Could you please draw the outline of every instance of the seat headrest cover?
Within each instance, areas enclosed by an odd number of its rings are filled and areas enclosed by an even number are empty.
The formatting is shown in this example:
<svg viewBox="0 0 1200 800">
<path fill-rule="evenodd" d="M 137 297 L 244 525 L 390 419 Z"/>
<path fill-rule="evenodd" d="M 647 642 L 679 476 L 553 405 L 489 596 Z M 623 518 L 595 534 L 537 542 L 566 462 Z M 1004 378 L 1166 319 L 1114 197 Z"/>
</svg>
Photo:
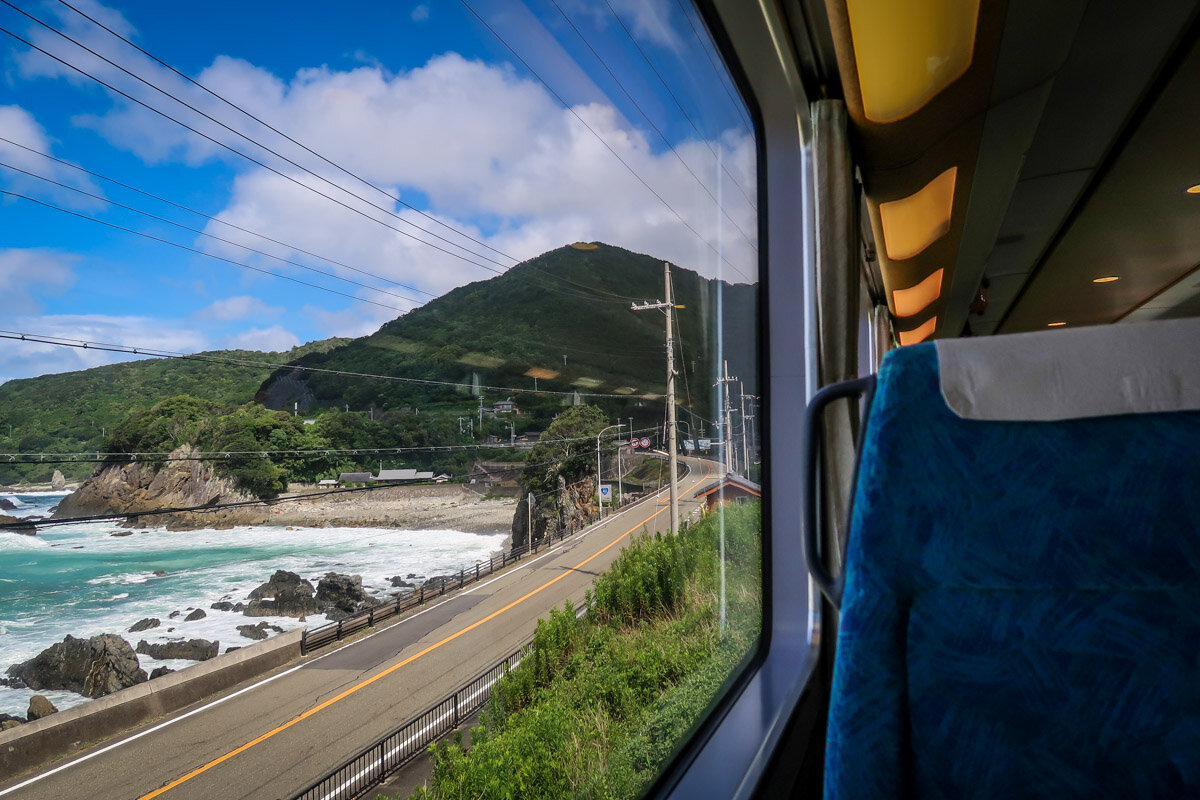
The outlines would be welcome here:
<svg viewBox="0 0 1200 800">
<path fill-rule="evenodd" d="M 1139 413 L 1153 413 L 1200 410 L 1200 318 L 1077 328 L 999 336 L 940 340 L 936 342 L 941 391 L 946 404 L 961 418 L 991 421 L 1049 421 Z"/>
</svg>

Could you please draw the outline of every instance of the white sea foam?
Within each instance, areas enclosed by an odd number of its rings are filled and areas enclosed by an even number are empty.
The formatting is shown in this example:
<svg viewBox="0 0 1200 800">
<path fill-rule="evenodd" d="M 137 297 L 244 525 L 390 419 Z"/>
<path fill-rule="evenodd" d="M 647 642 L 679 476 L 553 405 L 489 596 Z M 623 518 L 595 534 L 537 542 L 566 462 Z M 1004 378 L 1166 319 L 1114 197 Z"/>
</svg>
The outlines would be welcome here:
<svg viewBox="0 0 1200 800">
<path fill-rule="evenodd" d="M 216 601 L 245 602 L 249 593 L 279 569 L 295 572 L 315 585 L 326 572 L 360 574 L 367 592 L 382 597 L 395 591 L 389 578 L 414 574 L 412 582 L 472 567 L 503 547 L 504 534 L 478 534 L 447 530 L 415 531 L 374 528 L 324 528 L 240 527 L 229 530 L 167 531 L 161 528 L 140 529 L 127 536 L 110 536 L 124 530 L 110 523 L 79 523 L 43 529 L 37 537 L 0 536 L 0 570 L 6 582 L 0 586 L 0 670 L 29 658 L 68 635 L 85 638 L 103 633 L 118 633 L 134 646 L 142 639 L 152 643 L 198 638 L 220 641 L 220 652 L 253 643 L 236 630 L 239 625 L 254 625 L 264 620 L 285 630 L 323 624 L 327 618 L 314 614 L 304 622 L 287 617 L 251 618 L 237 612 L 211 609 Z M 0 712 L 24 715 L 31 691 L 0 688 Z M 161 620 L 158 627 L 130 634 L 127 628 L 149 616 Z M 138 656 L 147 673 L 160 664 L 176 669 L 191 662 L 163 662 Z M 204 618 L 186 622 L 185 617 L 196 608 L 205 612 Z M 83 700 L 63 703 L 50 697 L 60 709 Z"/>
</svg>

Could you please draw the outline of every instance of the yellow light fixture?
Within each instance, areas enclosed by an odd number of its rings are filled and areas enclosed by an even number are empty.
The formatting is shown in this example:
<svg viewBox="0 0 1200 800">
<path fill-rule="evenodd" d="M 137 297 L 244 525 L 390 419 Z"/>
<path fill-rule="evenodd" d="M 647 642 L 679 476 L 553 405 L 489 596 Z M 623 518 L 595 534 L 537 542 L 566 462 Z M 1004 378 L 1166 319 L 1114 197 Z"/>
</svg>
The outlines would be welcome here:
<svg viewBox="0 0 1200 800">
<path fill-rule="evenodd" d="M 1190 194 L 1200 194 L 1200 183 L 1189 188 L 1185 191 Z"/>
<path fill-rule="evenodd" d="M 1106 276 L 1093 279 L 1092 282 L 1098 284 L 1111 283 L 1119 280 L 1119 276 Z"/>
<path fill-rule="evenodd" d="M 1056 321 L 1048 323 L 1047 327 L 1060 327 L 1068 324 L 1064 321 Z"/>
<path fill-rule="evenodd" d="M 885 123 L 901 119 L 918 110 L 968 69 L 972 61 L 980 0 L 847 0 L 846 6 L 865 116 L 872 122 Z"/>
<path fill-rule="evenodd" d="M 937 323 L 937 318 L 935 315 L 918 327 L 909 331 L 900 331 L 898 335 L 901 346 L 906 346 L 924 341 L 928 337 L 933 334 Z"/>
<path fill-rule="evenodd" d="M 885 247 L 888 258 L 897 261 L 907 259 L 917 255 L 949 231 L 952 212 L 957 167 L 952 167 L 936 177 L 915 193 L 897 200 L 881 203 L 879 209 Z"/>
<path fill-rule="evenodd" d="M 897 289 L 892 292 L 895 315 L 901 318 L 913 316 L 924 310 L 940 296 L 944 269 L 939 268 L 916 285 L 906 289 Z"/>
</svg>

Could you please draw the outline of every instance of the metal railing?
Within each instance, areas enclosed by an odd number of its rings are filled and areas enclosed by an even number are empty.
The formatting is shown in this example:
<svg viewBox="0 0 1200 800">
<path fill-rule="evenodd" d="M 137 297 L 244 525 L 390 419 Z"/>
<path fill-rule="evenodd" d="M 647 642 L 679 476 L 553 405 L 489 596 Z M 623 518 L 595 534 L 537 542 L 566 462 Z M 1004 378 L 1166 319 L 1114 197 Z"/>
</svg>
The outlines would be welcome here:
<svg viewBox="0 0 1200 800">
<path fill-rule="evenodd" d="M 531 641 L 446 698 L 351 759 L 344 765 L 294 796 L 292 800 L 347 800 L 358 796 L 383 782 L 386 778 L 426 751 L 429 746 L 454 731 L 460 723 L 486 704 L 496 683 L 526 656 L 531 646 Z"/>
<path fill-rule="evenodd" d="M 571 536 L 597 521 L 597 517 L 590 517 L 576 530 L 561 530 L 550 533 L 531 545 L 527 544 L 500 555 L 498 564 L 496 557 L 489 558 L 488 563 L 476 562 L 473 568 L 460 569 L 456 575 L 443 576 L 438 586 L 429 586 L 430 580 L 404 597 L 391 600 L 320 627 L 303 630 L 301 642 L 301 655 L 306 654 L 370 627 L 381 621 L 423 604 L 430 600 L 478 581 L 529 555 L 533 555 Z"/>
</svg>

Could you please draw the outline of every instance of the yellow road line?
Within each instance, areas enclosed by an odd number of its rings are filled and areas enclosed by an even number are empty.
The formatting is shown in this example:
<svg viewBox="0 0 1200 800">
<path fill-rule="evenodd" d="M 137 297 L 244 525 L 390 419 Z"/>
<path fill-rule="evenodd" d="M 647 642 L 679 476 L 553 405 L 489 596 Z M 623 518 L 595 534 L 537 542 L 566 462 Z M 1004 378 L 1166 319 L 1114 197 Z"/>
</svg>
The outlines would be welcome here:
<svg viewBox="0 0 1200 800">
<path fill-rule="evenodd" d="M 138 798 L 138 800 L 151 800 L 234 757 L 385 677 L 399 669 L 501 615 L 576 571 L 604 553 L 667 509 L 661 509 L 638 523 L 597 552 L 573 567 L 491 614 L 435 643 L 379 673 L 353 686 L 332 698 L 302 713 L 291 720 L 259 736 L 254 739 L 159 788 Z"/>
</svg>

